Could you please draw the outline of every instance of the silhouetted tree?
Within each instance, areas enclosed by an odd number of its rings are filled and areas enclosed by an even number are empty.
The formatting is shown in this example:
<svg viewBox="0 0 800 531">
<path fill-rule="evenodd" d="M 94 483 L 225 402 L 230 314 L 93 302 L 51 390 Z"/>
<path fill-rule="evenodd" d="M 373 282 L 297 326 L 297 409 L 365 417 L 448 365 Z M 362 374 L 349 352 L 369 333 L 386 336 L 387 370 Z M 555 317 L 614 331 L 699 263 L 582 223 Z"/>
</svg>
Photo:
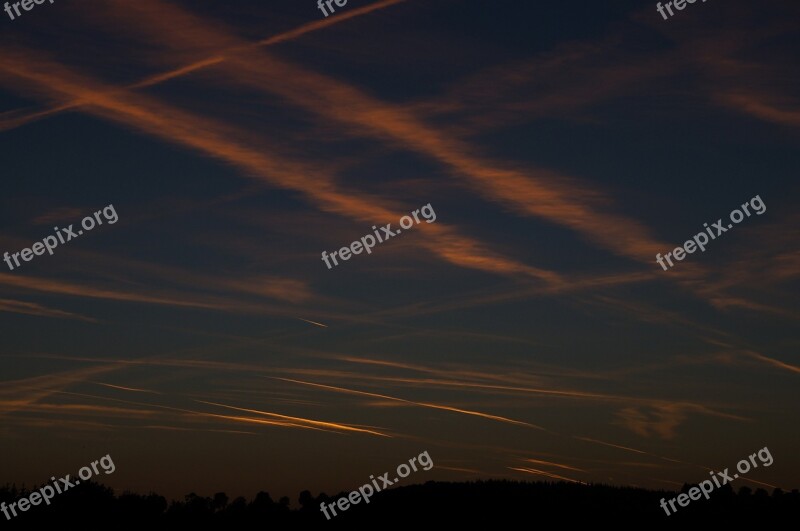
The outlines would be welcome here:
<svg viewBox="0 0 800 531">
<path fill-rule="evenodd" d="M 214 495 L 213 500 L 213 508 L 216 512 L 223 511 L 227 507 L 229 499 L 227 495 L 223 492 L 219 492 Z"/>
<path fill-rule="evenodd" d="M 787 520 L 800 512 L 800 492 L 796 489 L 788 493 L 776 488 L 771 495 L 761 487 L 754 492 L 743 485 L 736 494 L 729 484 L 715 489 L 709 499 L 701 498 L 667 516 L 660 506 L 660 498 L 673 499 L 678 493 L 634 488 L 547 482 L 483 481 L 456 483 L 428 482 L 423 485 L 410 485 L 376 493 L 369 502 L 351 506 L 347 511 L 340 511 L 327 522 L 319 509 L 320 502 L 331 503 L 349 493 L 343 492 L 331 497 L 321 492 L 316 498 L 306 489 L 299 494 L 300 510 L 291 510 L 289 497 L 284 496 L 276 503 L 266 491 L 258 492 L 250 503 L 241 496 L 230 502 L 224 491 L 207 498 L 192 492 L 181 501 L 170 502 L 156 494 L 142 495 L 126 492 L 116 497 L 111 489 L 89 481 L 55 497 L 49 506 L 41 505 L 34 507 L 3 524 L 21 529 L 54 527 L 71 522 L 79 522 L 82 530 L 107 529 L 114 521 L 129 527 L 237 529 L 259 526 L 312 528 L 323 523 L 333 528 L 365 528 L 390 518 L 393 526 L 419 527 L 421 521 L 432 527 L 454 528 L 480 525 L 506 527 L 526 518 L 556 519 L 563 524 L 595 525 L 599 522 L 629 522 L 650 528 L 673 528 L 687 524 L 694 526 L 703 524 L 772 527 L 774 521 Z M 0 501 L 9 504 L 30 493 L 27 488 L 7 485 L 0 488 Z M 682 485 L 681 492 L 688 492 L 694 485 Z"/>
</svg>

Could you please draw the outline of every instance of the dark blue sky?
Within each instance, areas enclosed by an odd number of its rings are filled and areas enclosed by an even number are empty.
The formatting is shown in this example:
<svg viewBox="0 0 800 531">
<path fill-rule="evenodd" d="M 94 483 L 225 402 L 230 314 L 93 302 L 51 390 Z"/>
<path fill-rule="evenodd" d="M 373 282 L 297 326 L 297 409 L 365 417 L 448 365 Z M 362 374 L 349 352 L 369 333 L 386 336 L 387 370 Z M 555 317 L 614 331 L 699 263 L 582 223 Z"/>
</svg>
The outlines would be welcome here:
<svg viewBox="0 0 800 531">
<path fill-rule="evenodd" d="M 407 479 L 552 478 L 677 489 L 768 446 L 776 461 L 738 481 L 751 487 L 798 488 L 797 355 L 798 220 L 798 5 L 789 1 L 694 3 L 665 22 L 650 2 L 585 3 L 392 0 L 349 2 L 326 19 L 311 0 L 215 2 L 60 0 L 38 6 L 12 21 L 0 11 L 0 130 L 5 193 L 0 200 L 0 252 L 16 253 L 111 204 L 120 221 L 99 226 L 12 270 L 0 263 L 0 331 L 4 339 L 0 397 L 0 481 L 36 483 L 111 453 L 117 468 L 107 483 L 116 488 L 179 496 L 187 492 L 249 494 L 264 488 L 276 496 L 349 489 L 427 449 L 436 466 Z M 429 203 L 437 216 L 328 270 L 321 258 Z M 766 206 L 667 271 L 655 262 L 664 255 L 757 195 Z"/>
</svg>

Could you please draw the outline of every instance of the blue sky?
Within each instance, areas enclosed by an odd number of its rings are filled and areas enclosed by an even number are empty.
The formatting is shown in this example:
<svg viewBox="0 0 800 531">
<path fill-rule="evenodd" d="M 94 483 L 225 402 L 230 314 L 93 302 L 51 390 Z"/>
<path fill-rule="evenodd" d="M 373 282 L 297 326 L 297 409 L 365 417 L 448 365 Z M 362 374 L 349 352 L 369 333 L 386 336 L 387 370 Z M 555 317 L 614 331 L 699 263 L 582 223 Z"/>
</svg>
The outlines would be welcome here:
<svg viewBox="0 0 800 531">
<path fill-rule="evenodd" d="M 750 487 L 797 488 L 797 359 L 798 197 L 797 5 L 779 1 L 694 3 L 665 22 L 649 2 L 567 4 L 492 2 L 470 0 L 349 2 L 326 19 L 312 2 L 234 2 L 98 1 L 47 3 L 1 25 L 0 116 L 5 194 L 0 198 L 1 252 L 17 252 L 111 203 L 120 217 L 0 276 L 3 353 L 0 442 L 5 482 L 30 483 L 78 468 L 98 455 L 112 454 L 118 470 L 106 480 L 115 488 L 180 496 L 190 491 L 250 495 L 260 489 L 294 497 L 301 489 L 338 493 L 427 449 L 437 466 L 408 480 L 489 478 L 554 479 L 671 488 L 702 479 L 767 445 L 776 462 L 739 480 Z M 437 217 L 328 270 L 320 257 L 428 203 Z M 766 207 L 666 272 L 654 261 L 758 194 Z"/>
</svg>

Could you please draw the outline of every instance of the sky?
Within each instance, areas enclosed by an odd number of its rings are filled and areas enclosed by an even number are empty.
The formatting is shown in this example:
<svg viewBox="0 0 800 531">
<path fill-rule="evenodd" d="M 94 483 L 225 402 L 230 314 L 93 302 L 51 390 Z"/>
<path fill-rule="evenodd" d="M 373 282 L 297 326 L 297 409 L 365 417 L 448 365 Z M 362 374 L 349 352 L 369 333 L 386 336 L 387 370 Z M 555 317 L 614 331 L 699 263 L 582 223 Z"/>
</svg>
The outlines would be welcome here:
<svg viewBox="0 0 800 531">
<path fill-rule="evenodd" d="M 113 488 L 180 498 L 186 493 L 297 497 L 300 490 L 346 492 L 428 450 L 435 467 L 413 473 L 404 483 L 484 479 L 557 480 L 678 490 L 767 447 L 775 463 L 749 471 L 734 487 L 798 489 L 798 323 L 800 114 L 800 4 L 786 0 L 695 2 L 665 20 L 650 1 L 574 2 L 447 0 L 350 0 L 326 17 L 313 1 L 55 0 L 11 17 L 0 11 L 0 146 L 4 192 L 0 198 L 0 249 L 10 260 L 0 264 L 0 483 L 29 484 L 70 473 L 108 453 L 117 469 L 100 480 Z M 340 249 L 419 210 L 396 235 L 344 260 Z M 704 251 L 674 252 L 721 219 Z M 54 249 L 33 255 L 10 256 L 49 238 Z M 728 214 L 749 205 L 738 225 Z M 673 252 L 672 268 L 655 260 Z"/>
</svg>

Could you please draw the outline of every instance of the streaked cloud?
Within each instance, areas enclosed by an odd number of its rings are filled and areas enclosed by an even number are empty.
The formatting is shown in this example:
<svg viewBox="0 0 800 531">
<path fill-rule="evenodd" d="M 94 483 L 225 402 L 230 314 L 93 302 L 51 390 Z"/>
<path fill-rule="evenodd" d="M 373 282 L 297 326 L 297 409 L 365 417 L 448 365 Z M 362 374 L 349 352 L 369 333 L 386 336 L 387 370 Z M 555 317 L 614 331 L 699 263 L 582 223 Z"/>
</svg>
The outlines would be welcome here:
<svg viewBox="0 0 800 531">
<path fill-rule="evenodd" d="M 0 311 L 44 317 L 73 319 L 96 323 L 98 321 L 93 318 L 44 306 L 34 303 L 8 299 L 0 299 Z"/>
<path fill-rule="evenodd" d="M 443 410 L 474 416 L 511 424 L 519 425 L 536 429 L 544 430 L 544 428 L 526 422 L 515 420 L 500 416 L 480 412 L 461 409 L 444 405 L 428 403 L 418 402 L 390 396 L 349 389 L 333 386 L 285 378 L 274 378 L 274 379 L 298 384 L 310 386 L 343 393 L 374 397 L 421 407 Z"/>
<path fill-rule="evenodd" d="M 549 472 L 544 471 L 531 468 L 527 467 L 508 467 L 509 469 L 526 473 L 563 481 L 567 481 L 573 483 L 584 483 L 584 482 Z"/>
</svg>

